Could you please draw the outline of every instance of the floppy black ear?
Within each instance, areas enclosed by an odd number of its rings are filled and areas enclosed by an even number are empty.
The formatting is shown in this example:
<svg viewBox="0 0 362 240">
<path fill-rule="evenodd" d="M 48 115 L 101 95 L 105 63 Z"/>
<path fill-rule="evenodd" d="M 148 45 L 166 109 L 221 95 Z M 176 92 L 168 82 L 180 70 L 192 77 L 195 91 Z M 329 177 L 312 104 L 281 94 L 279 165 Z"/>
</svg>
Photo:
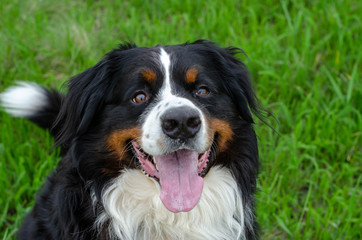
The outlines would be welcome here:
<svg viewBox="0 0 362 240">
<path fill-rule="evenodd" d="M 236 105 L 239 113 L 242 118 L 246 121 L 250 123 L 254 123 L 253 118 L 251 112 L 253 112 L 256 116 L 260 118 L 262 116 L 258 109 L 258 101 L 252 87 L 250 79 L 250 74 L 245 64 L 235 57 L 235 55 L 243 51 L 237 48 L 230 47 L 225 49 L 219 49 L 218 53 L 220 58 L 218 63 L 222 66 L 223 76 L 223 80 L 224 87 L 231 97 L 233 101 Z"/>
<path fill-rule="evenodd" d="M 99 63 L 80 74 L 74 77 L 68 81 L 68 87 L 69 91 L 61 105 L 60 111 L 53 127 L 57 129 L 60 133 L 56 137 L 56 145 L 61 146 L 67 150 L 71 141 L 71 140 L 82 135 L 88 130 L 92 123 L 96 114 L 99 112 L 104 104 L 112 94 L 116 81 L 112 81 L 113 71 L 119 70 L 124 63 L 121 52 L 138 47 L 132 43 L 126 43 L 120 45 L 118 49 L 115 49 L 108 53 L 106 55 Z"/>
<path fill-rule="evenodd" d="M 68 82 L 68 93 L 62 103 L 60 111 L 55 123 L 54 128 L 59 129 L 59 133 L 56 137 L 56 144 L 66 150 L 69 146 L 74 138 L 82 135 L 88 130 L 92 123 L 96 114 L 100 112 L 102 107 L 109 96 L 111 96 L 111 92 L 114 87 L 114 81 L 112 81 L 111 61 L 110 56 L 112 54 L 108 54 L 104 59 L 94 66 L 88 69 L 82 73 L 72 78 Z"/>
<path fill-rule="evenodd" d="M 107 61 L 104 59 L 94 66 L 88 69 L 82 73 L 72 78 L 68 83 L 68 88 L 69 90 L 63 102 L 58 116 L 54 126 L 60 129 L 59 133 L 56 139 L 57 145 L 66 147 L 75 136 L 79 136 L 87 130 L 91 123 L 94 116 L 104 100 L 103 94 L 107 91 L 108 84 L 106 82 L 110 81 L 110 72 L 108 68 Z"/>
<path fill-rule="evenodd" d="M 258 109 L 259 104 L 251 85 L 250 78 L 250 74 L 245 64 L 240 61 L 240 60 L 234 56 L 239 53 L 244 53 L 241 49 L 232 47 L 226 48 L 225 49 L 217 47 L 213 42 L 203 40 L 199 40 L 191 44 L 199 44 L 201 51 L 211 57 L 215 61 L 215 65 L 218 69 L 218 73 L 222 81 L 222 85 L 225 90 L 232 99 L 237 108 L 237 110 L 241 118 L 250 123 L 254 123 L 251 112 L 252 112 L 259 118 L 263 118 L 262 114 L 261 114 Z"/>
</svg>

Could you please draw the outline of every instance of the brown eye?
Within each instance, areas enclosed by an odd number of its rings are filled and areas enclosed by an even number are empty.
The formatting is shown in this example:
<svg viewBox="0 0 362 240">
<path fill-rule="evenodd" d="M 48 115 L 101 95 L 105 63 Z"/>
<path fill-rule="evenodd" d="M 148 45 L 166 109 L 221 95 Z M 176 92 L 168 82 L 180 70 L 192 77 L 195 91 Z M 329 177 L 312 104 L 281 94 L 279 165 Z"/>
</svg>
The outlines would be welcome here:
<svg viewBox="0 0 362 240">
<path fill-rule="evenodd" d="M 147 99 L 148 101 L 147 95 L 143 92 L 138 92 L 134 97 L 132 100 L 134 103 L 142 103 L 146 101 Z"/>
<path fill-rule="evenodd" d="M 201 87 L 196 91 L 196 95 L 198 96 L 202 96 L 201 97 L 205 96 L 209 94 L 209 90 L 205 87 Z"/>
</svg>

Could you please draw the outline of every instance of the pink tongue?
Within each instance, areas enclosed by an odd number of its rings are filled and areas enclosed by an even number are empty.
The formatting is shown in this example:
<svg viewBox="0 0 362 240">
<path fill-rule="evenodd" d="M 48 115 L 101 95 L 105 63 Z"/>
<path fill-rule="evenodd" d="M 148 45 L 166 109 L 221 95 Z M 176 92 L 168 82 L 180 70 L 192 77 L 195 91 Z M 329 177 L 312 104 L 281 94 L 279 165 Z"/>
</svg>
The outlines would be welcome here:
<svg viewBox="0 0 362 240">
<path fill-rule="evenodd" d="M 164 156 L 155 157 L 158 169 L 161 188 L 161 194 L 160 196 L 161 200 L 167 209 L 175 213 L 183 211 L 185 212 L 189 211 L 195 207 L 199 200 L 203 189 L 203 181 L 202 177 L 198 176 L 198 158 L 199 154 L 197 152 L 189 150 L 179 150 Z"/>
</svg>

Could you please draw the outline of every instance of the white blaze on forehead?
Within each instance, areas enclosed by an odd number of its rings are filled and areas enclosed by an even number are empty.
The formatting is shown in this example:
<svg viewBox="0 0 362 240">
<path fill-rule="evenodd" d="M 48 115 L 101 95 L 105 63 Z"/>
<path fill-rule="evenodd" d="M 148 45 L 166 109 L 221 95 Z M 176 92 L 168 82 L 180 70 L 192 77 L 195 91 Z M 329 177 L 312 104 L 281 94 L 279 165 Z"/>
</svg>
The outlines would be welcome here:
<svg viewBox="0 0 362 240">
<path fill-rule="evenodd" d="M 162 105 L 162 103 L 166 103 L 168 108 L 182 106 L 189 106 L 193 108 L 197 108 L 196 107 L 192 102 L 185 98 L 180 97 L 174 94 L 172 94 L 171 75 L 171 59 L 169 54 L 162 48 L 160 50 L 160 61 L 162 68 L 163 73 L 164 71 L 164 82 L 161 90 L 159 96 L 160 100 L 158 105 Z"/>
<path fill-rule="evenodd" d="M 162 125 L 160 117 L 169 109 L 179 107 L 186 106 L 197 110 L 200 114 L 201 122 L 202 122 L 200 131 L 195 138 L 195 146 L 193 150 L 201 152 L 199 153 L 206 151 L 208 147 L 206 122 L 201 110 L 191 101 L 183 97 L 177 96 L 176 93 L 172 93 L 172 84 L 171 70 L 172 68 L 171 55 L 166 52 L 163 48 L 160 48 L 159 61 L 161 69 L 164 75 L 163 84 L 156 100 L 155 105 L 148 112 L 142 127 L 141 143 L 140 144 L 144 151 L 153 156 L 160 156 L 169 153 L 169 143 L 170 139 L 163 133 L 161 125 Z M 178 149 L 173 149 L 174 151 Z"/>
<path fill-rule="evenodd" d="M 170 68 L 171 64 L 170 55 L 167 54 L 163 48 L 161 48 L 160 51 L 160 61 L 163 68 L 164 76 L 165 74 L 163 89 L 162 94 L 165 95 L 172 95 L 171 92 L 170 73 Z"/>
</svg>

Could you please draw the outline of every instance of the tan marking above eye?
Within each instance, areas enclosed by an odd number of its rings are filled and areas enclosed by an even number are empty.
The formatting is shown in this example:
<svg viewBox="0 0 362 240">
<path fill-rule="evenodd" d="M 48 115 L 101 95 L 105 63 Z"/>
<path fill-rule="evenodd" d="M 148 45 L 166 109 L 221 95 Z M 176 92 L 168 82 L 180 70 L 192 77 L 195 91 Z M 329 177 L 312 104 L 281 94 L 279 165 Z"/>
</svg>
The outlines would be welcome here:
<svg viewBox="0 0 362 240">
<path fill-rule="evenodd" d="M 152 83 L 156 80 L 156 73 L 151 70 L 147 69 L 145 70 L 144 70 L 141 72 L 142 76 L 147 82 Z"/>
<path fill-rule="evenodd" d="M 195 82 L 196 80 L 196 78 L 198 74 L 198 70 L 195 68 L 193 67 L 187 70 L 185 78 L 186 82 L 190 84 Z"/>
</svg>

